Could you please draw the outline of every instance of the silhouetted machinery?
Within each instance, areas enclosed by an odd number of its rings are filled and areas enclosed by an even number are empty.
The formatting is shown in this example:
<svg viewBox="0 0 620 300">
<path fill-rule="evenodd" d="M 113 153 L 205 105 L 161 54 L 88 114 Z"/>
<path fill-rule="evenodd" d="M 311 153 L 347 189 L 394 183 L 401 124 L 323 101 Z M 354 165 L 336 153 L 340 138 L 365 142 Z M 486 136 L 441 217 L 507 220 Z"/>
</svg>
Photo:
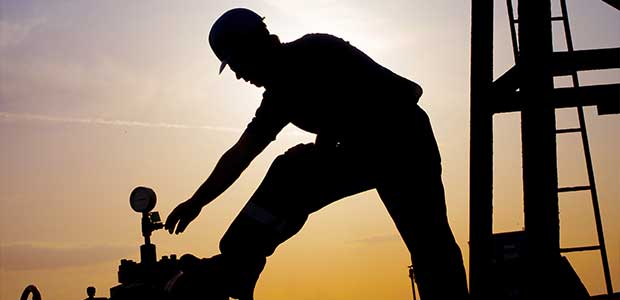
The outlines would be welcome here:
<svg viewBox="0 0 620 300">
<path fill-rule="evenodd" d="M 144 244 L 140 246 L 140 262 L 136 262 L 128 259 L 122 259 L 119 266 L 118 273 L 118 280 L 120 284 L 110 289 L 110 300 L 141 299 L 151 299 L 156 300 L 171 299 L 166 290 L 167 285 L 174 283 L 174 279 L 182 274 L 179 262 L 176 255 L 163 256 L 161 260 L 157 261 L 156 246 L 152 244 L 150 239 L 152 232 L 164 227 L 158 212 L 152 211 L 156 204 L 156 194 L 152 189 L 144 187 L 137 187 L 130 193 L 130 204 L 133 210 L 142 214 L 141 224 L 142 234 L 144 238 Z"/>
<path fill-rule="evenodd" d="M 140 263 L 125 259 L 121 260 L 118 271 L 118 277 L 119 285 L 110 288 L 110 300 L 137 300 L 141 299 L 156 300 L 188 300 L 192 299 L 215 300 L 227 300 L 230 298 L 225 295 L 224 282 L 219 278 L 218 273 L 209 268 L 213 261 L 198 258 L 190 254 L 183 255 L 179 260 L 176 255 L 164 256 L 157 262 L 156 247 L 151 242 L 150 237 L 153 232 L 164 227 L 158 212 L 152 212 L 156 204 L 156 194 L 152 189 L 144 187 L 137 187 L 130 193 L 130 204 L 133 210 L 142 214 L 141 224 L 142 234 L 144 238 L 144 244 L 140 246 Z M 93 292 L 89 299 L 95 299 Z"/>
<path fill-rule="evenodd" d="M 207 282 L 200 283 L 207 278 L 187 278 L 189 273 L 182 271 L 188 268 L 195 268 L 200 266 L 193 266 L 200 260 L 177 259 L 177 255 L 163 256 L 158 262 L 156 251 L 156 246 L 152 244 L 150 238 L 153 232 L 164 227 L 158 212 L 152 211 L 156 204 L 156 194 L 152 189 L 145 187 L 137 187 L 130 193 L 130 204 L 133 210 L 142 214 L 141 225 L 142 234 L 144 238 L 144 244 L 140 246 L 140 263 L 127 259 L 121 259 L 118 271 L 118 284 L 110 289 L 110 300 L 137 300 L 141 299 L 156 300 L 177 300 L 198 298 L 212 300 L 228 300 L 228 297 L 209 294 Z M 95 297 L 95 288 L 89 288 L 88 293 L 89 299 L 108 299 Z"/>
<path fill-rule="evenodd" d="M 93 287 L 87 287 L 87 300 L 189 300 L 193 299 L 214 300 L 227 300 L 230 298 L 225 295 L 224 283 L 218 274 L 210 271 L 209 267 L 211 260 L 201 259 L 189 254 L 177 259 L 177 255 L 163 256 L 158 262 L 156 251 L 156 246 L 152 244 L 150 238 L 153 232 L 164 227 L 158 212 L 152 211 L 156 204 L 156 194 L 152 189 L 145 187 L 137 187 L 130 193 L 130 204 L 133 210 L 142 214 L 141 225 L 142 234 L 144 238 L 144 244 L 140 246 L 140 263 L 127 259 L 121 259 L 118 271 L 118 284 L 110 289 L 110 298 L 95 296 L 97 290 Z M 33 300 L 42 300 L 41 295 L 35 285 L 29 285 L 22 293 L 20 300 L 28 300 L 31 295 Z"/>
<path fill-rule="evenodd" d="M 144 236 L 144 244 L 140 246 L 140 263 L 127 259 L 122 259 L 118 269 L 118 285 L 110 288 L 110 300 L 180 300 L 187 299 L 187 296 L 213 300 L 222 300 L 225 299 L 211 294 L 205 289 L 200 292 L 206 295 L 199 295 L 195 292 L 175 291 L 176 285 L 179 281 L 187 282 L 186 278 L 180 279 L 184 275 L 183 270 L 196 261 L 179 260 L 175 254 L 164 256 L 158 261 L 155 245 L 151 243 L 151 234 L 155 231 L 164 227 L 158 212 L 153 211 L 157 202 L 157 197 L 152 189 L 145 187 L 136 187 L 128 198 L 132 209 L 142 214 L 142 236 Z M 88 299 L 108 299 L 106 298 L 95 297 L 95 290 L 92 286 L 87 289 Z M 201 290 L 194 287 L 194 291 Z M 181 293 L 185 296 L 177 296 Z"/>
</svg>

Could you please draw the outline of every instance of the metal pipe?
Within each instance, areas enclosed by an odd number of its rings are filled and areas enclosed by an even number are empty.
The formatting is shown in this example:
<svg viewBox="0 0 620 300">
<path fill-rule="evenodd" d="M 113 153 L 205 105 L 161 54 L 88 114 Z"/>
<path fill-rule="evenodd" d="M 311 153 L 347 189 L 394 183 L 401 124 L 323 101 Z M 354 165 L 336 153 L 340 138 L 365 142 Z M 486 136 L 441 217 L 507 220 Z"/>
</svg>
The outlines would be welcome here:
<svg viewBox="0 0 620 300">
<path fill-rule="evenodd" d="M 525 297 L 529 299 L 552 299 L 557 287 L 548 285 L 549 278 L 557 278 L 559 256 L 559 214 L 557 188 L 557 168 L 555 110 L 552 101 L 546 101 L 551 98 L 553 90 L 553 78 L 550 65 L 553 49 L 552 43 L 551 10 L 550 0 L 521 0 L 518 7 L 519 23 L 518 33 L 519 37 L 519 66 L 521 73 L 520 91 L 523 98 L 523 108 L 521 113 L 523 172 L 524 215 L 526 237 L 528 245 L 526 253 L 528 274 L 530 274 L 526 284 Z"/>
<path fill-rule="evenodd" d="M 470 118 L 470 195 L 470 264 L 469 268 L 470 294 L 472 300 L 489 300 L 493 298 L 489 293 L 488 288 L 491 279 L 492 235 L 492 201 L 493 159 L 492 155 L 493 147 L 493 132 L 492 113 L 489 108 L 491 101 L 491 86 L 493 78 L 493 0 L 478 0 L 472 2 L 471 33 L 471 62 L 470 99 L 471 103 Z"/>
</svg>

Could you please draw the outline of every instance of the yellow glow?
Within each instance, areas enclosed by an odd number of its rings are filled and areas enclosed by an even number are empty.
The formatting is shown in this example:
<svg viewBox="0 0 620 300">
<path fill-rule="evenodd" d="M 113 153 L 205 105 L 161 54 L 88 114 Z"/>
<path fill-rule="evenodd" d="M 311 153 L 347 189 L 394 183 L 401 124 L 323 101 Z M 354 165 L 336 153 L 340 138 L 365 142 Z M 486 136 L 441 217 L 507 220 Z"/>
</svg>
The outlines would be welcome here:
<svg viewBox="0 0 620 300">
<path fill-rule="evenodd" d="M 235 79 L 230 71 L 218 76 L 218 62 L 205 41 L 210 24 L 224 11 L 235 6 L 251 7 L 266 17 L 269 28 L 286 42 L 311 32 L 328 32 L 344 38 L 392 70 L 422 84 L 425 92 L 420 104 L 429 113 L 442 153 L 449 219 L 468 268 L 469 34 L 469 2 L 463 1 L 246 0 L 242 1 L 155 1 L 141 2 L 110 1 L 40 2 L 23 0 L 0 4 L 0 140 L 2 144 L 0 183 L 0 299 L 17 299 L 26 285 L 36 283 L 46 300 L 84 299 L 87 285 L 97 286 L 99 296 L 109 296 L 109 288 L 116 284 L 117 261 L 123 258 L 137 259 L 140 243 L 139 216 L 129 208 L 128 195 L 135 185 L 153 186 L 158 196 L 157 210 L 165 217 L 179 203 L 191 195 L 211 171 L 220 155 L 237 139 L 258 106 L 262 91 Z M 311 216 L 307 226 L 272 256 L 257 289 L 257 299 L 283 300 L 412 299 L 408 275 L 409 255 L 375 192 L 368 192 L 345 199 Z M 221 198 L 205 209 L 184 235 L 174 236 L 157 231 L 153 237 L 159 255 L 193 253 L 202 257 L 217 254 L 220 237 L 260 182 L 272 160 L 293 145 L 314 140 L 312 136 L 288 127 Z M 620 159 L 618 155 L 620 122 L 617 116 L 599 117 L 590 109 L 586 110 L 612 274 L 620 274 Z M 515 114 L 495 118 L 495 231 L 508 231 L 522 228 L 519 118 Z M 604 3 L 568 2 L 576 8 L 574 17 L 577 48 L 618 47 L 618 13 L 607 10 Z M 589 244 L 594 234 L 587 196 L 562 200 L 563 243 Z M 569 256 L 592 295 L 604 292 L 597 256 Z M 559 152 L 562 183 L 575 183 L 582 179 L 579 154 L 568 151 L 580 145 L 565 139 Z M 496 72 L 513 65 L 504 12 L 497 14 Z M 587 74 L 583 84 L 620 80 L 619 72 Z M 71 262 L 76 255 L 90 255 L 98 260 Z M 49 264 L 51 252 L 63 264 Z M 570 124 L 572 116 L 557 118 Z M 614 289 L 620 288 L 614 275 Z"/>
</svg>

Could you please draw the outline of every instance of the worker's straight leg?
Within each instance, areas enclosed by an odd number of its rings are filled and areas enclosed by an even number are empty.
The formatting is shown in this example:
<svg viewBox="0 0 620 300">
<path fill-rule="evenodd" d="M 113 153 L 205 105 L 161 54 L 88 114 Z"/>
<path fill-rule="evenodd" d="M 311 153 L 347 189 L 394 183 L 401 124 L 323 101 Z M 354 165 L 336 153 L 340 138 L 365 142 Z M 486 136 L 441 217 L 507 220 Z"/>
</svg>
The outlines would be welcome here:
<svg viewBox="0 0 620 300">
<path fill-rule="evenodd" d="M 453 299 L 458 300 L 467 298 L 467 291 L 465 273 L 461 253 L 449 226 L 445 207 L 444 192 L 439 173 L 430 174 L 426 171 L 423 176 L 410 177 L 410 181 L 393 182 L 379 187 L 378 191 L 411 254 L 414 273 L 418 284 L 421 298 L 426 300 L 443 299 Z"/>
<path fill-rule="evenodd" d="M 456 242 L 448 222 L 444 191 L 441 176 L 441 165 L 440 156 L 428 117 L 421 109 L 417 109 L 412 117 L 415 130 L 411 130 L 408 138 L 416 142 L 407 144 L 403 142 L 396 152 L 385 159 L 385 167 L 381 172 L 381 181 L 377 188 L 379 194 L 411 254 L 414 273 L 422 300 L 440 300 L 444 299 L 463 300 L 468 298 L 466 279 L 461 252 Z"/>
</svg>

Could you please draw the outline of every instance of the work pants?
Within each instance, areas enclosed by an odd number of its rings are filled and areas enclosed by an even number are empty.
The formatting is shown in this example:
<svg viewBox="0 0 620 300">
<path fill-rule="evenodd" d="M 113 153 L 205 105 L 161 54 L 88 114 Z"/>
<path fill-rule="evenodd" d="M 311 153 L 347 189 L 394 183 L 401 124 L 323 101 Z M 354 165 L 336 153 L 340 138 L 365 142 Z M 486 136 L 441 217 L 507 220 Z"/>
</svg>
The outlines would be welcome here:
<svg viewBox="0 0 620 300">
<path fill-rule="evenodd" d="M 391 151 L 353 150 L 344 145 L 326 149 L 313 144 L 300 144 L 277 157 L 260 185 L 239 215 L 233 222 L 221 241 L 220 248 L 223 255 L 241 260 L 262 262 L 275 251 L 276 247 L 298 232 L 312 213 L 342 198 L 375 188 L 411 254 L 412 266 L 422 300 L 447 299 L 467 299 L 466 279 L 460 250 L 449 227 L 446 210 L 443 184 L 441 178 L 441 165 L 436 143 L 426 114 L 419 110 L 415 124 L 411 125 L 413 131 L 410 137 L 416 140 L 415 144 L 402 140 L 384 141 L 386 147 L 391 147 Z M 262 266 L 255 269 L 262 271 Z"/>
</svg>

